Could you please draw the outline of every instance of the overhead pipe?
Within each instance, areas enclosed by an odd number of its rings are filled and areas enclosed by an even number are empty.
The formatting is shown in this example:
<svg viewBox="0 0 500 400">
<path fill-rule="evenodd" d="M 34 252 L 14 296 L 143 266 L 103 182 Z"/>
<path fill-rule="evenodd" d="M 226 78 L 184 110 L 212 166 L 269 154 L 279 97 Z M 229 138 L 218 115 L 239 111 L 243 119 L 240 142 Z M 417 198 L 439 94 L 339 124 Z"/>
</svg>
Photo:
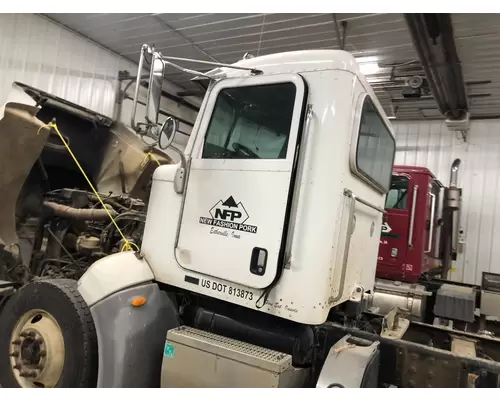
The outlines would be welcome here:
<svg viewBox="0 0 500 400">
<path fill-rule="evenodd" d="M 444 89 L 437 70 L 433 65 L 436 66 L 435 58 L 428 40 L 428 34 L 423 14 L 405 14 L 406 22 L 414 45 L 432 91 L 436 100 L 438 108 L 442 114 L 445 114 L 446 109 Z"/>
<path fill-rule="evenodd" d="M 450 14 L 405 14 L 405 18 L 411 37 L 439 110 L 444 116 L 454 119 L 463 118 L 468 111 L 468 105 L 465 84 L 455 42 L 452 23 Z"/>
<path fill-rule="evenodd" d="M 460 59 L 459 59 L 453 31 L 453 26 L 450 14 L 437 14 L 439 23 L 441 25 L 442 35 L 442 49 L 444 53 L 445 65 L 450 68 L 444 70 L 449 73 L 446 76 L 448 80 L 447 85 L 450 91 L 451 110 L 454 118 L 460 117 L 459 113 L 468 111 L 468 106 L 466 90 L 466 85 L 463 76 Z"/>
</svg>

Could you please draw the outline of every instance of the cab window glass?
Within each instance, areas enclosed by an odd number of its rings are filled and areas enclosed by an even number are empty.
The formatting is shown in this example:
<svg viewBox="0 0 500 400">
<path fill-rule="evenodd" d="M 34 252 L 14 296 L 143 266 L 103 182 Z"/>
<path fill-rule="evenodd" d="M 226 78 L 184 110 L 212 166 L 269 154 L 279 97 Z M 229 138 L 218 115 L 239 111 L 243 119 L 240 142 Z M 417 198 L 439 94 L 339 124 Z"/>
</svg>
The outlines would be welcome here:
<svg viewBox="0 0 500 400">
<path fill-rule="evenodd" d="M 219 93 L 205 137 L 202 158 L 209 159 L 282 159 L 286 158 L 296 94 L 296 87 L 292 82 L 283 83 L 222 89 Z"/>
<path fill-rule="evenodd" d="M 390 188 L 387 194 L 386 203 L 385 209 L 398 209 L 402 210 L 407 209 L 409 180 L 403 176 L 392 176 Z"/>
</svg>

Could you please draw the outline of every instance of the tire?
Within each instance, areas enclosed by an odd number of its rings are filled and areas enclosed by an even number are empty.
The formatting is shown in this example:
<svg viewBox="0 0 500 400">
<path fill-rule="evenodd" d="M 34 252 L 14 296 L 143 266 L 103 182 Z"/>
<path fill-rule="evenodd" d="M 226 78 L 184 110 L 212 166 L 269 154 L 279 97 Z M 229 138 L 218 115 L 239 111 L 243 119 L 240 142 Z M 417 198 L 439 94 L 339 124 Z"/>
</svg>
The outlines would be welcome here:
<svg viewBox="0 0 500 400">
<path fill-rule="evenodd" d="M 0 387 L 43 387 L 84 388 L 97 386 L 98 356 L 96 331 L 90 311 L 77 289 L 76 281 L 68 279 L 57 279 L 34 282 L 27 284 L 11 297 L 0 314 Z M 34 358 L 27 364 L 19 354 L 26 354 L 23 349 L 30 345 L 33 350 L 33 340 L 37 349 L 30 351 Z M 36 371 L 39 377 L 20 378 L 20 371 Z M 47 381 L 52 384 L 45 386 L 41 378 L 45 376 L 51 376 Z M 47 330 L 36 330 L 49 326 L 53 330 Z M 14 333 L 14 342 L 18 337 L 21 343 L 12 343 Z M 50 336 L 50 342 L 39 339 Z M 35 325 L 45 316 L 43 324 Z M 48 336 L 47 332 L 56 332 Z M 23 329 L 24 333 L 18 334 Z"/>
</svg>

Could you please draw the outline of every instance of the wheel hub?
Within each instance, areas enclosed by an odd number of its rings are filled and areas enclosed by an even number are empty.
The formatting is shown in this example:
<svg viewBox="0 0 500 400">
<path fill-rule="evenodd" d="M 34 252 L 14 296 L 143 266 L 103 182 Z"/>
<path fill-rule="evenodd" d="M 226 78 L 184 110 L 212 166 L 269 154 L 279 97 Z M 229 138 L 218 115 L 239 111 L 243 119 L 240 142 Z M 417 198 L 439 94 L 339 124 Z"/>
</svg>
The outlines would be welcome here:
<svg viewBox="0 0 500 400">
<path fill-rule="evenodd" d="M 34 332 L 28 332 L 24 331 L 19 335 L 22 337 L 26 337 L 22 341 L 20 348 L 21 348 L 21 358 L 24 364 L 35 367 L 39 366 L 42 358 L 41 352 L 45 344 L 42 337 L 38 334 Z"/>
<path fill-rule="evenodd" d="M 42 310 L 31 310 L 23 315 L 18 321 L 13 330 L 10 348 L 10 359 L 13 372 L 16 379 L 21 387 L 54 387 L 57 383 L 61 375 L 64 364 L 64 340 L 61 329 L 52 315 Z"/>
</svg>

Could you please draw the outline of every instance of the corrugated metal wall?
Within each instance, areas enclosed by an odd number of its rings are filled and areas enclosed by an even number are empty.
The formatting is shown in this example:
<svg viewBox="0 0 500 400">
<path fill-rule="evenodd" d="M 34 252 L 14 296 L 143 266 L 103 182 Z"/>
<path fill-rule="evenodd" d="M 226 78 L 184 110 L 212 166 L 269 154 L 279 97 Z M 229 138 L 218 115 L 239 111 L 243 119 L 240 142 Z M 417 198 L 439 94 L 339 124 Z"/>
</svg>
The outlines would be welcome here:
<svg viewBox="0 0 500 400">
<path fill-rule="evenodd" d="M 460 134 L 452 132 L 441 122 L 393 122 L 397 143 L 396 164 L 424 166 L 430 169 L 445 185 L 449 185 L 450 166 L 455 158 L 460 158 L 462 162 L 457 183 L 463 188 L 463 205 L 461 222 L 466 234 L 466 243 L 462 253 L 458 255 L 451 278 L 468 283 L 480 283 L 482 271 L 500 273 L 500 120 L 485 120 L 481 121 L 472 121 L 466 144 L 462 139 Z"/>
<path fill-rule="evenodd" d="M 116 77 L 120 68 L 133 71 L 137 68 L 131 63 L 65 29 L 42 17 L 32 14 L 0 14 L 0 104 L 4 103 L 14 81 L 20 81 L 108 116 L 112 116 L 114 102 Z"/>
<path fill-rule="evenodd" d="M 109 51 L 41 16 L 33 14 L 0 14 L 0 105 L 4 104 L 8 97 L 14 81 L 19 81 L 110 117 L 112 117 L 115 98 L 116 80 L 119 70 L 126 70 L 135 75 L 138 67 L 131 62 Z M 197 113 L 188 108 L 164 99 L 162 109 L 190 122 L 194 122 Z M 164 90 L 175 91 L 175 86 L 165 81 Z M 130 117 L 124 110 L 121 120 L 129 124 Z M 140 47 L 136 50 L 139 54 Z"/>
</svg>

